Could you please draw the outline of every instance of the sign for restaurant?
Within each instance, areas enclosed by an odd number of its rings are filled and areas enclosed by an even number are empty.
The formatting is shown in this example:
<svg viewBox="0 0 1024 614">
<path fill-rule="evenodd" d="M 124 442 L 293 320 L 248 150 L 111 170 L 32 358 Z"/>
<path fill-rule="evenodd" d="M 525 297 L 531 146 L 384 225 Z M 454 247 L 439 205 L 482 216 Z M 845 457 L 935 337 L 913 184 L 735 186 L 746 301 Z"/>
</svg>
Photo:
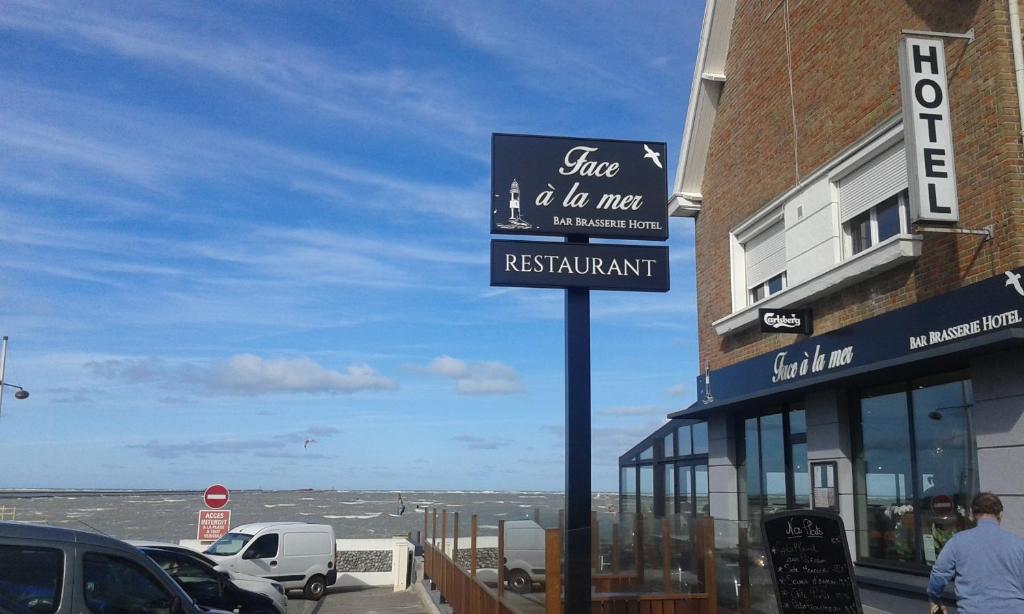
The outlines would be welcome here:
<svg viewBox="0 0 1024 614">
<path fill-rule="evenodd" d="M 794 387 L 808 385 L 848 373 L 860 373 L 949 353 L 952 344 L 973 342 L 987 335 L 1015 329 L 1024 337 L 1024 268 L 1005 272 L 990 278 L 912 305 L 795 343 L 774 351 L 700 375 L 697 379 L 697 399 L 706 399 L 705 405 L 721 405 L 774 392 L 783 386 Z M 713 383 L 714 396 L 706 394 Z"/>
<path fill-rule="evenodd" d="M 607 140 L 503 134 L 492 134 L 491 232 L 500 234 L 582 236 L 663 241 L 668 238 L 667 203 L 666 144 L 661 142 Z"/>
<path fill-rule="evenodd" d="M 580 244 L 534 241 L 513 241 L 491 240 L 491 286 L 506 286 L 556 288 L 577 287 L 593 289 L 665 292 L 669 291 L 669 264 L 668 247 L 601 244 Z"/>
<path fill-rule="evenodd" d="M 762 529 L 767 557 L 780 614 L 824 613 L 858 614 L 862 612 L 844 525 L 840 516 L 830 512 L 803 510 L 793 510 L 765 516 L 762 521 Z"/>
<path fill-rule="evenodd" d="M 760 330 L 764 333 L 796 333 L 808 335 L 813 333 L 813 324 L 812 313 L 810 309 L 793 309 L 785 310 L 760 308 L 759 313 Z"/>
<path fill-rule="evenodd" d="M 900 39 L 899 56 L 903 118 L 908 166 L 911 221 L 938 222 L 959 222 L 959 215 L 944 44 L 941 39 L 906 35 Z"/>
</svg>

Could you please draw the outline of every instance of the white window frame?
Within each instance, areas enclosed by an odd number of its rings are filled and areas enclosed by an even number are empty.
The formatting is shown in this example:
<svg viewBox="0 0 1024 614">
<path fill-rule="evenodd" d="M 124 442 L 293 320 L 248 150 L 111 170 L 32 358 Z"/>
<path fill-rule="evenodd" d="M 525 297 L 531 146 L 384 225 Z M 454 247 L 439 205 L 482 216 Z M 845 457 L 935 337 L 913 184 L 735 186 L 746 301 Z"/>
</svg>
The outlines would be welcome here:
<svg viewBox="0 0 1024 614">
<path fill-rule="evenodd" d="M 853 222 L 856 218 L 852 218 L 842 225 L 843 233 L 843 248 L 844 260 L 879 247 L 883 243 L 909 234 L 909 199 L 907 189 L 897 193 L 898 199 L 898 208 L 900 229 L 894 236 L 886 238 L 884 241 L 880 241 L 877 215 L 878 209 L 882 203 L 878 203 L 866 211 L 869 215 L 869 226 L 871 245 L 861 251 L 854 251 L 853 238 Z"/>
<path fill-rule="evenodd" d="M 748 288 L 748 305 L 754 305 L 786 289 L 787 285 L 787 274 L 785 270 L 777 274 L 761 283 Z M 769 287 L 771 281 L 781 276 L 781 288 L 773 293 Z M 765 292 L 761 298 L 755 298 L 755 290 L 761 289 Z"/>
<path fill-rule="evenodd" d="M 779 205 L 766 210 L 750 219 L 730 233 L 730 263 L 732 283 L 732 293 L 733 313 L 754 304 L 751 293 L 753 286 L 748 286 L 746 278 L 746 247 L 747 243 L 783 220 L 784 209 L 781 202 Z M 784 268 L 778 273 L 785 274 Z"/>
</svg>

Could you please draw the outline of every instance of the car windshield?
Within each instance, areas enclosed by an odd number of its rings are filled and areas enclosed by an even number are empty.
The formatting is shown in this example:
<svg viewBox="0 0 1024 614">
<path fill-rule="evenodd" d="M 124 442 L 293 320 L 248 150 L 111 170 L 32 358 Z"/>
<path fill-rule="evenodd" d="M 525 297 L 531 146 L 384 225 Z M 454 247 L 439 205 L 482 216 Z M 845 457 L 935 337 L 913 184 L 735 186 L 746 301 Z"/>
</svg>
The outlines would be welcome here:
<svg viewBox="0 0 1024 614">
<path fill-rule="evenodd" d="M 252 537 L 252 535 L 237 533 L 228 533 L 221 538 L 207 549 L 204 553 L 211 555 L 228 556 L 233 555 L 238 553 Z"/>
</svg>

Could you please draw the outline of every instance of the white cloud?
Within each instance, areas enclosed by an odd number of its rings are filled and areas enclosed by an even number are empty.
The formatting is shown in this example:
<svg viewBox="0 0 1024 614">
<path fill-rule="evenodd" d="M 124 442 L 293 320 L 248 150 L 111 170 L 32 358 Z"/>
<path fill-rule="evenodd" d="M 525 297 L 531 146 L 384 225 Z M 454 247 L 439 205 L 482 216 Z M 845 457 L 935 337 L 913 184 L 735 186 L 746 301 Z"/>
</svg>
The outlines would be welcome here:
<svg viewBox="0 0 1024 614">
<path fill-rule="evenodd" d="M 181 381 L 200 382 L 210 392 L 216 394 L 252 396 L 277 393 L 348 394 L 364 391 L 396 390 L 397 385 L 393 380 L 379 374 L 370 366 L 363 364 L 349 366 L 342 371 L 328 369 L 306 357 L 266 359 L 250 354 L 238 354 L 220 363 L 209 366 L 192 363 L 173 363 L 157 357 L 118 359 L 90 362 L 85 364 L 95 375 L 135 384 L 157 384 L 170 388 L 180 386 Z"/>
<path fill-rule="evenodd" d="M 465 395 L 507 395 L 525 392 L 517 371 L 513 368 L 500 362 L 468 362 L 445 355 L 433 359 L 425 368 L 416 369 L 430 374 L 455 380 L 457 393 Z"/>
<path fill-rule="evenodd" d="M 670 396 L 676 397 L 685 395 L 688 389 L 685 384 L 680 383 L 672 386 L 667 390 L 667 394 Z"/>
<path fill-rule="evenodd" d="M 665 415 L 667 411 L 655 406 L 634 406 L 632 407 L 616 407 L 598 411 L 596 415 L 603 416 L 624 416 L 633 417 L 638 416 Z"/>
</svg>

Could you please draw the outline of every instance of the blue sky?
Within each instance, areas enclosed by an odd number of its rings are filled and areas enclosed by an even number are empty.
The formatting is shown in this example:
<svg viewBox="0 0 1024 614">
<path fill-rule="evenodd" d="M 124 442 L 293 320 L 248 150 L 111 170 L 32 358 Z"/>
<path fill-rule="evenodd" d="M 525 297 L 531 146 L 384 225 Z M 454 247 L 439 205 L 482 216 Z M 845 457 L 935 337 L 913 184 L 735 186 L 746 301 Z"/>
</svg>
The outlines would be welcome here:
<svg viewBox="0 0 1024 614">
<path fill-rule="evenodd" d="M 201 488 L 214 481 L 238 488 L 441 489 L 546 489 L 563 488 L 564 360 L 563 291 L 488 287 L 489 135 L 504 132 L 668 141 L 670 175 L 675 169 L 703 8 L 702 2 L 329 2 L 107 3 L 4 0 L 0 19 L 0 334 L 11 336 L 6 380 L 29 388 L 31 399 L 17 402 L 7 390 L 0 425 L 0 487 Z M 616 488 L 616 457 L 692 399 L 696 363 L 691 221 L 670 220 L 672 292 L 592 294 L 594 489 Z"/>
</svg>

